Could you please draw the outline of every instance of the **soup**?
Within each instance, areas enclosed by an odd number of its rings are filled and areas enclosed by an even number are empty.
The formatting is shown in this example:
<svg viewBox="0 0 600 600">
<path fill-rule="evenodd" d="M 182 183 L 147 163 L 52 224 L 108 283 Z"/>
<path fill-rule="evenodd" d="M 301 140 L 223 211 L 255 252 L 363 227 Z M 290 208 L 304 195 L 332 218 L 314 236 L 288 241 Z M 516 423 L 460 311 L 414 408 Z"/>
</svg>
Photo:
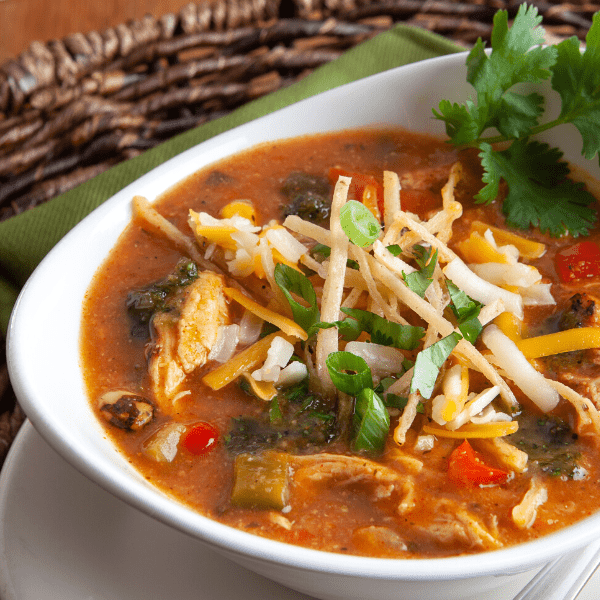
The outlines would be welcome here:
<svg viewBox="0 0 600 600">
<path fill-rule="evenodd" d="M 483 207 L 472 200 L 482 183 L 476 156 L 457 151 L 438 140 L 405 131 L 372 129 L 332 133 L 265 144 L 216 163 L 176 185 L 152 206 L 142 198 L 134 199 L 135 217 L 92 282 L 84 303 L 81 344 L 82 363 L 91 404 L 117 446 L 149 481 L 169 495 L 212 519 L 263 536 L 324 551 L 393 558 L 439 557 L 498 549 L 545 535 L 588 516 L 600 506 L 598 438 L 600 430 L 596 325 L 600 281 L 593 267 L 599 234 L 596 230 L 584 241 L 506 229 L 499 202 Z"/>
</svg>

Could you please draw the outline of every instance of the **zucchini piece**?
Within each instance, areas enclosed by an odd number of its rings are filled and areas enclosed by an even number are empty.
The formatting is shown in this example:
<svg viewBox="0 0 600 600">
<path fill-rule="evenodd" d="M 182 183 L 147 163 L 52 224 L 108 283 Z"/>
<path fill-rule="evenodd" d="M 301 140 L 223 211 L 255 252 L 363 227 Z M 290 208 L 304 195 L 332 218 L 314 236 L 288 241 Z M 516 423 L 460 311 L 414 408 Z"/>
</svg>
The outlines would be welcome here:
<svg viewBox="0 0 600 600">
<path fill-rule="evenodd" d="M 284 453 L 267 452 L 257 455 L 247 454 L 240 454 L 236 457 L 234 469 L 235 480 L 231 497 L 232 504 L 239 507 L 249 508 L 282 510 L 286 506 L 289 496 L 289 471 L 287 457 Z"/>
</svg>

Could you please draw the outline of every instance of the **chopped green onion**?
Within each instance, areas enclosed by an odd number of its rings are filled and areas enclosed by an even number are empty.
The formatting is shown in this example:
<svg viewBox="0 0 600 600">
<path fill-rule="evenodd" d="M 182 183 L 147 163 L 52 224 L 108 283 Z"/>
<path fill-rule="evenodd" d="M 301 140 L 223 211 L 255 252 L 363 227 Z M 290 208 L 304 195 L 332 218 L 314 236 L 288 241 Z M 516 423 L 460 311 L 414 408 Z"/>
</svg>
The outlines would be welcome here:
<svg viewBox="0 0 600 600">
<path fill-rule="evenodd" d="M 356 396 L 365 388 L 373 388 L 372 372 L 364 359 L 349 352 L 341 351 L 330 353 L 326 360 L 326 364 L 332 381 L 337 388 L 341 391 L 352 396 Z"/>
<path fill-rule="evenodd" d="M 380 454 L 384 448 L 390 425 L 390 420 L 389 415 L 380 397 L 371 388 L 364 388 L 358 395 L 356 399 L 354 418 L 354 449 L 358 451 L 365 451 L 372 454 Z"/>
<path fill-rule="evenodd" d="M 361 247 L 365 247 L 370 245 L 377 240 L 381 231 L 381 226 L 370 210 L 361 203 L 354 200 L 350 200 L 343 205 L 340 212 L 340 223 L 342 228 L 352 243 Z"/>
</svg>

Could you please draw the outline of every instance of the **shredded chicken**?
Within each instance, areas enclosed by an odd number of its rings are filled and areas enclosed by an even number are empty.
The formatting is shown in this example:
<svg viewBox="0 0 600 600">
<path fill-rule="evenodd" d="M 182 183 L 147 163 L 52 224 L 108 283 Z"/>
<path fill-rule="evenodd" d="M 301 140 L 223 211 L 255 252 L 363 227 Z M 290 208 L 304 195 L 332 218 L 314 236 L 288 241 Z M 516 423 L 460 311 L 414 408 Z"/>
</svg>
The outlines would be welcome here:
<svg viewBox="0 0 600 600">
<path fill-rule="evenodd" d="M 528 490 L 520 503 L 512 509 L 512 517 L 516 526 L 522 529 L 528 529 L 533 525 L 536 519 L 538 508 L 548 500 L 548 493 L 546 488 L 537 478 L 533 478 L 531 482 Z"/>
<path fill-rule="evenodd" d="M 364 551 L 376 555 L 384 555 L 389 554 L 392 556 L 397 556 L 399 552 L 405 552 L 408 548 L 402 537 L 395 530 L 382 526 L 369 526 L 357 529 L 353 533 L 353 542 Z"/>
<path fill-rule="evenodd" d="M 169 412 L 173 404 L 172 399 L 187 375 L 206 362 L 209 353 L 217 339 L 219 327 L 230 322 L 224 291 L 223 277 L 209 271 L 205 271 L 199 275 L 198 279 L 180 291 L 175 301 L 173 311 L 156 313 L 152 320 L 152 340 L 147 349 L 149 371 L 155 395 L 162 409 Z"/>
<path fill-rule="evenodd" d="M 458 545 L 467 548 L 480 548 L 486 550 L 497 549 L 503 545 L 499 538 L 496 521 L 492 519 L 491 525 L 486 525 L 477 517 L 462 506 L 453 501 L 443 499 L 431 506 L 432 520 L 426 525 L 421 525 L 416 528 L 421 534 L 438 544 L 445 546 Z"/>
<path fill-rule="evenodd" d="M 414 508 L 414 482 L 411 478 L 385 466 L 379 464 L 371 460 L 354 456 L 338 455 L 326 453 L 306 456 L 293 456 L 290 460 L 295 471 L 294 476 L 295 481 L 301 485 L 312 482 L 334 481 L 341 485 L 349 485 L 360 483 L 374 486 L 374 500 L 391 497 L 393 492 L 400 494 L 401 500 L 398 505 L 398 513 L 403 514 Z"/>
</svg>

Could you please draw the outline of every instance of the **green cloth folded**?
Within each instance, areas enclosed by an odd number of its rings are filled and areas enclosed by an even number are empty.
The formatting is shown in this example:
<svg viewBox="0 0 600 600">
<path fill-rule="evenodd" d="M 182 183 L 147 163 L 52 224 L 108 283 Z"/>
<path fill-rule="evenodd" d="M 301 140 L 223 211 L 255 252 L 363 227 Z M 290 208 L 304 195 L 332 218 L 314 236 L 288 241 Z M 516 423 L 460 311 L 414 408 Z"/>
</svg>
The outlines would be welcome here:
<svg viewBox="0 0 600 600">
<path fill-rule="evenodd" d="M 19 290 L 40 261 L 63 236 L 92 210 L 121 189 L 158 165 L 189 148 L 218 134 L 300 100 L 343 84 L 399 66 L 442 55 L 465 50 L 451 41 L 425 30 L 399 25 L 349 50 L 338 59 L 319 68 L 297 83 L 244 105 L 230 114 L 177 136 L 135 158 L 122 163 L 76 188 L 40 206 L 0 223 L 0 325 L 0 332 L 6 334 L 10 314 Z"/>
</svg>

